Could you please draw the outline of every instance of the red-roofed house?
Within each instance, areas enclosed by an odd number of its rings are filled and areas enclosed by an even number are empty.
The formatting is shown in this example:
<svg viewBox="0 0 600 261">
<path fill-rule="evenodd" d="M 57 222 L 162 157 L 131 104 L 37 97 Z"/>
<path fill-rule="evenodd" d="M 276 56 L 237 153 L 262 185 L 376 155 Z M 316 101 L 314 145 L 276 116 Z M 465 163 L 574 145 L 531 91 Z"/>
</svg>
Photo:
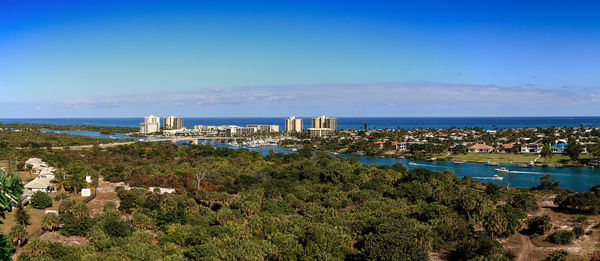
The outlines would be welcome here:
<svg viewBox="0 0 600 261">
<path fill-rule="evenodd" d="M 514 144 L 510 143 L 506 144 L 504 144 L 498 145 L 497 150 L 498 152 L 503 153 L 510 153 L 512 152 L 514 148 Z"/>
<path fill-rule="evenodd" d="M 493 147 L 485 144 L 476 144 L 469 147 L 468 150 L 469 153 L 489 153 L 493 151 Z"/>
</svg>

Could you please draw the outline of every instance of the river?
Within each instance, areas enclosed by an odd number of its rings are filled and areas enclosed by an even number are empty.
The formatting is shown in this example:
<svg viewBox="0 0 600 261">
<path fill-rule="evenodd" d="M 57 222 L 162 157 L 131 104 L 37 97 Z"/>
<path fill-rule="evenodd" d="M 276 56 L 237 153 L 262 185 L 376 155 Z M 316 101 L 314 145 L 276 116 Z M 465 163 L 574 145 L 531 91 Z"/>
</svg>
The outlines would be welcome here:
<svg viewBox="0 0 600 261">
<path fill-rule="evenodd" d="M 448 161 L 425 161 L 394 158 L 385 158 L 369 156 L 339 155 L 342 157 L 357 157 L 361 163 L 366 164 L 391 165 L 398 163 L 405 165 L 410 169 L 421 167 L 436 171 L 447 170 L 451 170 L 461 177 L 467 175 L 471 176 L 474 179 L 484 182 L 490 182 L 502 185 L 506 185 L 508 178 L 506 174 L 496 173 L 495 169 L 503 167 L 511 171 L 514 175 L 511 181 L 510 187 L 530 187 L 535 186 L 539 182 L 539 178 L 546 174 L 551 174 L 553 179 L 560 181 L 560 187 L 569 189 L 580 192 L 589 190 L 593 185 L 600 184 L 600 168 L 590 168 L 586 167 L 572 168 L 538 167 L 524 168 L 520 168 L 515 164 L 500 164 L 500 166 L 489 166 L 479 163 L 466 163 L 458 165 Z M 286 148 L 278 147 L 256 148 L 240 146 L 231 146 L 216 142 L 205 142 L 216 147 L 222 147 L 236 149 L 242 148 L 259 152 L 266 156 L 271 149 L 276 153 L 294 153 Z M 132 138 L 124 134 L 120 133 L 112 135 L 107 135 L 91 131 L 65 131 L 43 130 L 47 131 L 65 133 L 75 135 L 82 135 L 100 138 L 112 138 L 116 139 L 125 138 Z M 504 178 L 502 180 L 493 180 L 494 175 Z"/>
</svg>

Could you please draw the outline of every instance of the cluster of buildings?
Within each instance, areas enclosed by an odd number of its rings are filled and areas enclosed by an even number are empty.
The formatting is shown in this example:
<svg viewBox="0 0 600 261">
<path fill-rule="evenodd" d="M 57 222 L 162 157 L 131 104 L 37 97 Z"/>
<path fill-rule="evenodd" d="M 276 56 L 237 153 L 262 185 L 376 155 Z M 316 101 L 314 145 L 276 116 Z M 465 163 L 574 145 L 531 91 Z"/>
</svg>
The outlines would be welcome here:
<svg viewBox="0 0 600 261">
<path fill-rule="evenodd" d="M 31 164 L 32 168 L 32 174 L 37 174 L 38 176 L 24 186 L 24 190 L 23 195 L 26 199 L 30 199 L 34 192 L 41 191 L 47 193 L 53 191 L 53 185 L 51 182 L 54 178 L 55 169 L 47 164 L 47 163 L 38 158 L 29 158 L 25 163 L 26 166 Z"/>
<path fill-rule="evenodd" d="M 361 137 L 356 130 L 346 130 L 339 132 L 356 141 L 363 140 L 370 140 L 381 149 L 388 148 L 384 144 L 390 144 L 397 152 L 408 151 L 412 145 L 417 144 L 426 145 L 430 148 L 437 147 L 433 150 L 442 149 L 446 151 L 453 151 L 464 148 L 467 153 L 517 153 L 540 154 L 545 146 L 549 146 L 550 150 L 556 154 L 564 154 L 568 146 L 568 140 L 571 139 L 582 147 L 582 153 L 587 153 L 590 147 L 600 143 L 600 129 L 593 127 L 581 127 L 577 128 L 567 127 L 552 127 L 548 128 L 518 128 L 491 130 L 487 130 L 479 128 L 468 128 L 460 129 L 456 128 L 440 129 L 387 129 L 366 131 Z M 371 134 L 377 138 L 370 138 Z"/>
<path fill-rule="evenodd" d="M 144 118 L 144 122 L 140 123 L 140 134 L 148 134 L 155 133 L 161 131 L 161 126 L 159 117 L 153 115 L 149 115 Z M 180 129 L 184 128 L 184 119 L 180 117 L 170 116 L 163 119 L 163 130 L 173 130 Z"/>
<path fill-rule="evenodd" d="M 312 118 L 311 124 L 311 128 L 308 128 L 307 130 L 311 137 L 325 137 L 329 136 L 333 132 L 337 130 L 337 118 L 330 118 L 323 115 L 323 116 Z M 293 132 L 303 132 L 303 119 L 292 116 L 285 120 L 286 132 L 290 133 Z"/>
<path fill-rule="evenodd" d="M 246 126 L 228 125 L 215 126 L 209 125 L 195 125 L 190 129 L 184 128 L 184 119 L 181 117 L 170 116 L 163 119 L 161 128 L 161 122 L 159 117 L 152 115 L 144 117 L 144 122 L 140 123 L 140 134 L 150 134 L 162 131 L 163 135 L 168 136 L 196 136 L 200 135 L 211 136 L 242 137 L 247 137 L 257 133 L 273 133 L 280 132 L 279 125 L 255 124 L 247 124 Z M 311 137 L 328 137 L 332 132 L 337 130 L 337 119 L 324 116 L 312 118 L 311 125 L 307 130 Z M 302 118 L 291 117 L 285 119 L 285 130 L 287 133 L 300 132 L 304 131 L 303 125 L 304 123 Z"/>
</svg>

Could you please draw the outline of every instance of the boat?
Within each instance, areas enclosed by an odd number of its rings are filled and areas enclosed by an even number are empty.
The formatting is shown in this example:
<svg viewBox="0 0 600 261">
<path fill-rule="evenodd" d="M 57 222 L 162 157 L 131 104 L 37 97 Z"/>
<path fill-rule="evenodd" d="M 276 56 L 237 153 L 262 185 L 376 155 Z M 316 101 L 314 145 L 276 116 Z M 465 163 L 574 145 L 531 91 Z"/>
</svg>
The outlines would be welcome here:
<svg viewBox="0 0 600 261">
<path fill-rule="evenodd" d="M 496 172 L 503 173 L 509 173 L 510 171 L 504 167 L 500 167 L 502 168 L 495 169 Z"/>
<path fill-rule="evenodd" d="M 486 165 L 491 166 L 499 166 L 499 163 L 497 162 L 489 162 L 489 160 L 486 164 Z"/>
<path fill-rule="evenodd" d="M 418 164 L 413 161 L 412 161 L 407 164 L 409 165 L 416 165 Z"/>
<path fill-rule="evenodd" d="M 455 160 L 454 159 L 453 164 L 463 164 L 467 162 L 465 161 L 461 161 Z"/>
<path fill-rule="evenodd" d="M 429 161 L 435 161 L 438 159 L 436 157 L 432 157 L 427 159 Z"/>
<path fill-rule="evenodd" d="M 299 150 L 296 148 L 292 148 L 291 150 L 292 152 L 296 152 Z"/>
<path fill-rule="evenodd" d="M 496 175 L 494 175 L 489 179 L 494 180 L 503 180 L 503 177 L 500 176 L 495 174 Z"/>
</svg>

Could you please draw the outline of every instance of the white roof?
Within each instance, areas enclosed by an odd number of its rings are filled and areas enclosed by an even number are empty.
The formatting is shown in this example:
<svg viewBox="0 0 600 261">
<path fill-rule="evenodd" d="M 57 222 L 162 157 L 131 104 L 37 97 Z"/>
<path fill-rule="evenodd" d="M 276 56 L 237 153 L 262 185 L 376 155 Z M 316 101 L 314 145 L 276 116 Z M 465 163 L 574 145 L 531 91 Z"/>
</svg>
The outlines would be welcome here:
<svg viewBox="0 0 600 261">
<path fill-rule="evenodd" d="M 25 185 L 24 187 L 27 189 L 44 189 L 52 185 L 51 180 L 54 178 L 42 178 L 38 177 L 33 180 Z"/>
<path fill-rule="evenodd" d="M 41 159 L 37 158 L 32 158 L 28 159 L 25 163 L 27 164 L 38 163 L 43 163 L 43 161 Z"/>
</svg>

